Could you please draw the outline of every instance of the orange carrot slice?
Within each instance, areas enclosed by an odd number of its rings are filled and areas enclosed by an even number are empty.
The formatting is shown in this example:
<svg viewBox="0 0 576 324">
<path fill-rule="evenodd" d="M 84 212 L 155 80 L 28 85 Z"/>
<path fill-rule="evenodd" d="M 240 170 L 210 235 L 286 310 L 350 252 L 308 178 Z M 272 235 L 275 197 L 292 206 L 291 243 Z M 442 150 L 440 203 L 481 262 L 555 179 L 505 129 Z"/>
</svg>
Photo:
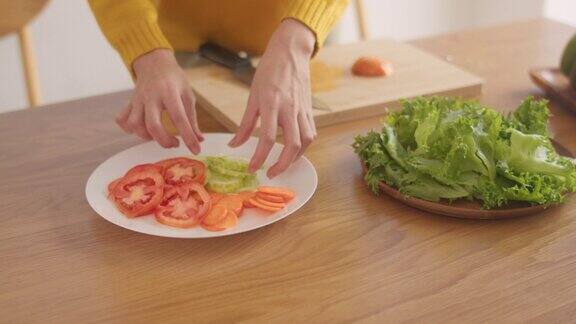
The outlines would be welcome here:
<svg viewBox="0 0 576 324">
<path fill-rule="evenodd" d="M 236 226 L 237 222 L 238 222 L 238 218 L 236 214 L 230 211 L 228 211 L 225 218 L 222 221 L 215 225 L 211 226 L 203 224 L 202 225 L 203 228 L 209 231 L 222 231 L 232 227 Z"/>
<path fill-rule="evenodd" d="M 283 208 L 272 207 L 262 203 L 258 201 L 254 198 L 250 199 L 249 202 L 257 208 L 262 210 L 272 212 L 276 212 L 282 209 Z"/>
<path fill-rule="evenodd" d="M 217 204 L 223 204 L 228 210 L 233 212 L 238 215 L 242 212 L 243 206 L 243 198 L 237 195 L 229 195 L 220 200 Z"/>
<path fill-rule="evenodd" d="M 212 201 L 212 205 L 216 204 L 218 202 L 222 199 L 226 197 L 227 196 L 226 194 L 214 192 L 210 192 L 210 194 Z"/>
<path fill-rule="evenodd" d="M 257 188 L 259 192 L 272 195 L 279 196 L 285 199 L 285 201 L 289 201 L 295 197 L 295 193 L 291 190 L 286 188 L 279 187 L 261 186 Z"/>
<path fill-rule="evenodd" d="M 284 203 L 285 201 L 283 197 L 275 195 L 267 194 L 260 192 L 259 191 L 256 195 L 256 197 L 266 201 L 277 203 Z"/>
<path fill-rule="evenodd" d="M 250 199 L 246 200 L 244 200 L 243 203 L 243 207 L 246 208 L 256 208 L 256 206 L 254 206 L 254 205 L 250 203 Z"/>
<path fill-rule="evenodd" d="M 213 226 L 221 222 L 226 218 L 228 211 L 225 205 L 219 204 L 213 206 L 206 216 L 203 221 L 203 225 L 204 224 L 208 226 Z"/>
<path fill-rule="evenodd" d="M 255 200 L 256 201 L 264 205 L 275 208 L 279 208 L 281 209 L 285 207 L 286 205 L 286 203 L 282 202 L 283 203 L 278 203 L 267 201 L 258 197 L 256 197 Z"/>
<path fill-rule="evenodd" d="M 255 206 L 254 206 L 249 203 L 249 199 L 250 199 L 256 196 L 256 192 L 250 191 L 243 191 L 238 193 L 238 194 L 243 200 L 243 207 L 246 208 L 255 208 Z"/>
</svg>

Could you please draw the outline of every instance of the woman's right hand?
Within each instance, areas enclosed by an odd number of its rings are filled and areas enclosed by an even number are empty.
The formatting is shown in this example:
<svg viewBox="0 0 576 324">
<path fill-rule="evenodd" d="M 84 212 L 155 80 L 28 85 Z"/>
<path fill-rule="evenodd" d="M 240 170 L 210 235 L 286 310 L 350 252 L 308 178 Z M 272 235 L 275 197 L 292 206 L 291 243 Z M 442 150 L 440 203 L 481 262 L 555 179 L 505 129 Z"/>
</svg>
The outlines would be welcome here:
<svg viewBox="0 0 576 324">
<path fill-rule="evenodd" d="M 134 61 L 133 66 L 136 77 L 135 89 L 130 103 L 117 115 L 116 122 L 125 132 L 137 135 L 146 140 L 154 139 L 164 148 L 178 147 L 179 143 L 178 139 L 166 131 L 162 122 L 162 113 L 165 109 L 185 143 L 192 153 L 200 154 L 200 142 L 204 139 L 198 126 L 195 107 L 196 100 L 184 72 L 178 65 L 172 51 L 165 49 L 157 49 L 139 57 Z"/>
</svg>

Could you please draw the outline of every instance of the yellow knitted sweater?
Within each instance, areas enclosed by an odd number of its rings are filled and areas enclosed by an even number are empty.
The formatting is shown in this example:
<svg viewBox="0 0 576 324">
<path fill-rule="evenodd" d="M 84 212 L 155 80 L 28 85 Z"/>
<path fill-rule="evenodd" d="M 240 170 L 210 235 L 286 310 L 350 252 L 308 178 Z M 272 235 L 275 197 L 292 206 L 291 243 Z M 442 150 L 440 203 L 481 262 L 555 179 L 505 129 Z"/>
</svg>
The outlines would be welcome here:
<svg viewBox="0 0 576 324">
<path fill-rule="evenodd" d="M 264 50 L 269 38 L 281 20 L 288 17 L 296 19 L 308 26 L 316 35 L 316 49 L 321 46 L 332 26 L 345 8 L 347 0 L 165 0 L 161 1 L 143 0 L 89 0 L 90 5 L 105 36 L 119 53 L 130 70 L 134 60 L 141 55 L 158 48 L 164 48 L 187 51 L 195 51 L 203 42 L 210 41 L 230 49 L 260 55 Z"/>
</svg>

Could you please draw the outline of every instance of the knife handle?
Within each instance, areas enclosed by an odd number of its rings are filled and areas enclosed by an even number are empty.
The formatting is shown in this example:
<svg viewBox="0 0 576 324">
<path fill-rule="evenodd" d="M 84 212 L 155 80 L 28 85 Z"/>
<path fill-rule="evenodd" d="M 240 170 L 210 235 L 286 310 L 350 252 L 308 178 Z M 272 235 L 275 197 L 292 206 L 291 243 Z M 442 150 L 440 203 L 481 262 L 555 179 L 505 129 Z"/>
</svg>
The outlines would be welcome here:
<svg viewBox="0 0 576 324">
<path fill-rule="evenodd" d="M 224 66 L 230 69 L 235 69 L 242 66 L 251 64 L 250 60 L 246 58 L 241 57 L 235 53 L 224 48 L 218 45 L 211 43 L 206 43 L 201 45 L 198 51 L 201 56 L 211 61 Z"/>
</svg>

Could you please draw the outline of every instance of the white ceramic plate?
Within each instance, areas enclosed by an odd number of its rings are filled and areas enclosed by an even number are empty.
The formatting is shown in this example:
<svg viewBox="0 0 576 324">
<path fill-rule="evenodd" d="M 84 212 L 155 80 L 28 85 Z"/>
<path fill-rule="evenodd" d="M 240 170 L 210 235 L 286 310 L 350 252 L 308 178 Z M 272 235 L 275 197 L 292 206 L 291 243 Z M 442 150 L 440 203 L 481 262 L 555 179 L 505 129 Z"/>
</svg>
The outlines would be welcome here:
<svg viewBox="0 0 576 324">
<path fill-rule="evenodd" d="M 254 209 L 245 209 L 236 226 L 221 232 L 211 232 L 198 227 L 187 229 L 181 229 L 167 226 L 156 222 L 152 215 L 130 219 L 121 214 L 107 197 L 107 185 L 113 180 L 123 175 L 132 167 L 139 164 L 156 162 L 160 160 L 173 157 L 186 156 L 192 157 L 187 148 L 182 144 L 178 148 L 170 149 L 164 149 L 154 142 L 149 142 L 132 147 L 113 156 L 98 166 L 89 177 L 86 187 L 86 197 L 91 207 L 103 218 L 119 226 L 138 232 L 159 236 L 181 238 L 203 238 L 230 235 L 253 230 L 276 222 L 293 213 L 305 204 L 312 196 L 317 186 L 317 173 L 309 160 L 303 157 L 298 160 L 285 172 L 273 179 L 268 179 L 265 174 L 265 170 L 258 171 L 257 176 L 260 184 L 264 185 L 288 187 L 296 193 L 296 197 L 282 210 L 271 215 Z M 251 158 L 257 143 L 257 138 L 252 138 L 244 145 L 236 149 L 232 149 L 226 145 L 232 137 L 232 134 L 211 133 L 205 135 L 201 155 L 206 156 L 225 156 Z M 275 144 L 265 165 L 270 165 L 277 160 L 283 146 Z"/>
</svg>

